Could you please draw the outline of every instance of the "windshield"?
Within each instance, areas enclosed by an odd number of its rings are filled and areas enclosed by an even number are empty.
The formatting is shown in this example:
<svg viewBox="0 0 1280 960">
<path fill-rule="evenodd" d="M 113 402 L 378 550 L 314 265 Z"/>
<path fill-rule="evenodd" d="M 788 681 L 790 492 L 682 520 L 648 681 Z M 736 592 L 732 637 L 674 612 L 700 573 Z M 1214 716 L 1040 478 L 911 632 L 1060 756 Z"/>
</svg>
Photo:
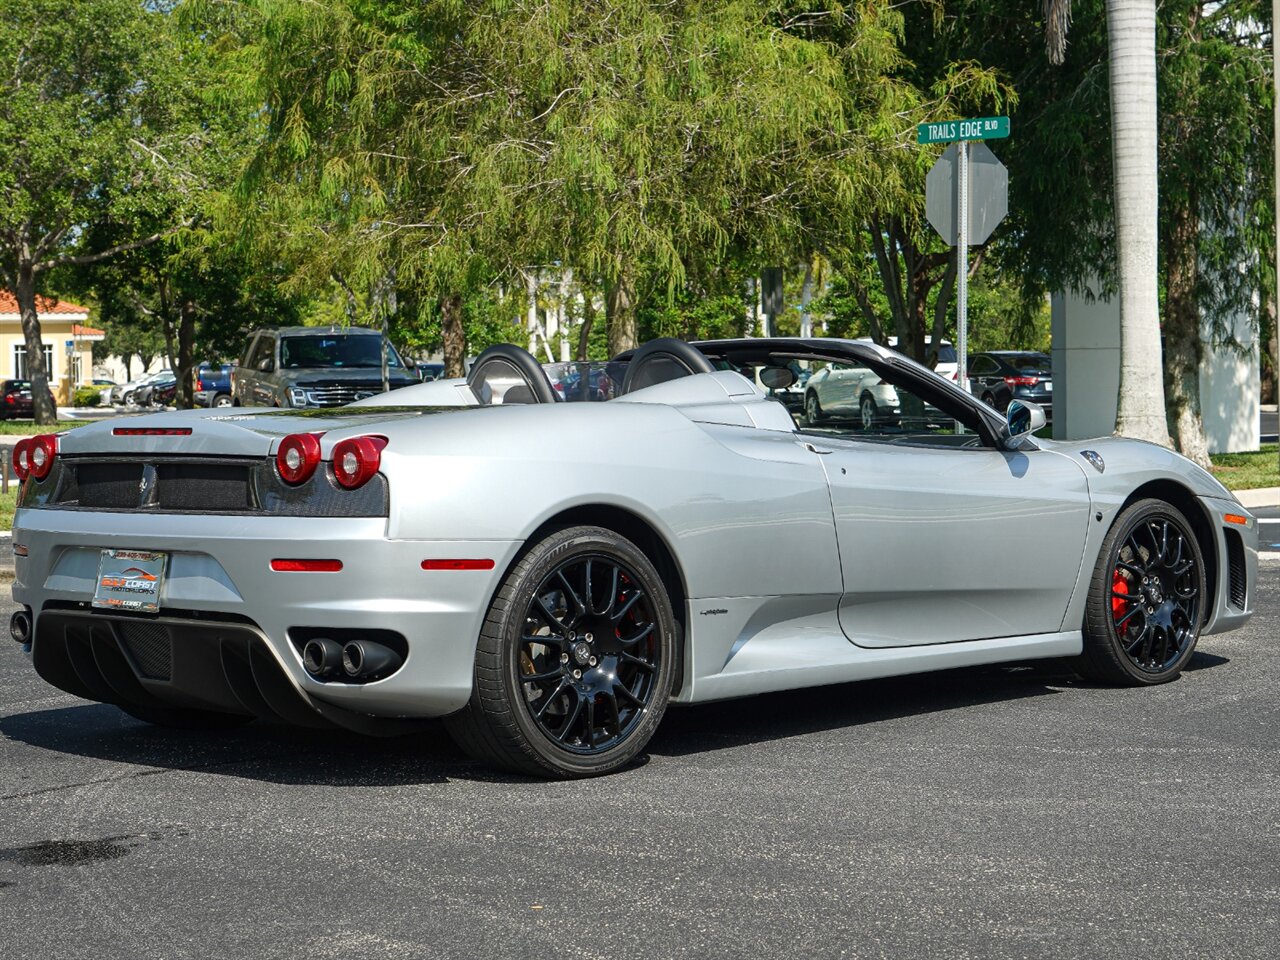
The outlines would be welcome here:
<svg viewBox="0 0 1280 960">
<path fill-rule="evenodd" d="M 1042 354 L 1027 353 L 1010 356 L 1008 360 L 1008 364 L 1022 373 L 1033 374 L 1049 374 L 1052 368 L 1050 356 Z"/>
<path fill-rule="evenodd" d="M 325 336 L 295 336 L 281 338 L 281 367 L 286 368 L 380 368 L 382 340 L 378 336 L 336 334 Z M 389 367 L 404 367 L 393 346 L 387 343 L 387 361 Z"/>
</svg>

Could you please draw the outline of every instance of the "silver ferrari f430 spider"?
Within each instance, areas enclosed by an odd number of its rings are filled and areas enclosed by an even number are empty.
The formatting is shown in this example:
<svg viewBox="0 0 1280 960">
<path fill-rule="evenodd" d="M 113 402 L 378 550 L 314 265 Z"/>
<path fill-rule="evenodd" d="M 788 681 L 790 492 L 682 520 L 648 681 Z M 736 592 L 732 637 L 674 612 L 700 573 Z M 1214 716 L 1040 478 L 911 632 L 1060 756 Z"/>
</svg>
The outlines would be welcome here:
<svg viewBox="0 0 1280 960">
<path fill-rule="evenodd" d="M 1159 446 L 1118 438 L 1066 443 L 1038 438 L 1044 412 L 1017 400 L 1003 416 L 922 366 L 876 344 L 828 339 L 747 339 L 693 344 L 659 339 L 607 363 L 540 364 L 520 347 L 489 348 L 464 380 L 437 380 L 332 409 L 213 409 L 118 419 L 20 442 L 13 462 L 23 480 L 15 529 L 14 633 L 48 683 L 161 725 L 219 727 L 259 717 L 378 733 L 441 717 L 463 748 L 484 761 L 530 774 L 573 778 L 619 769 L 645 748 L 668 705 L 978 664 L 1066 657 L 1093 680 L 1141 687 L 1177 678 L 1201 636 L 1240 627 L 1251 615 L 1257 569 L 1257 520 L 1200 467 Z"/>
</svg>

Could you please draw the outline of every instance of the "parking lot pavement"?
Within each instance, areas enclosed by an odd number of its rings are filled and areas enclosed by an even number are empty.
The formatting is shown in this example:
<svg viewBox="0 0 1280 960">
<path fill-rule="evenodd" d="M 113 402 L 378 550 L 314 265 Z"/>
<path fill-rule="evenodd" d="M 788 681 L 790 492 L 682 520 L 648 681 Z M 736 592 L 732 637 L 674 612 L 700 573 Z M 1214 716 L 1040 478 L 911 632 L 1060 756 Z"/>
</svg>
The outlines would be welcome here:
<svg viewBox="0 0 1280 960">
<path fill-rule="evenodd" d="M 497 775 L 464 759 L 440 733 L 390 741 L 256 725 L 220 735 L 164 731 L 63 694 L 39 682 L 15 643 L 0 645 L 0 911 L 6 958 L 694 957 L 1030 957 L 1275 958 L 1280 928 L 1280 564 L 1266 564 L 1256 618 L 1243 631 L 1205 639 L 1183 679 L 1153 690 L 1091 688 L 1056 664 L 958 671 L 671 710 L 644 764 L 610 778 L 553 784 Z"/>
</svg>

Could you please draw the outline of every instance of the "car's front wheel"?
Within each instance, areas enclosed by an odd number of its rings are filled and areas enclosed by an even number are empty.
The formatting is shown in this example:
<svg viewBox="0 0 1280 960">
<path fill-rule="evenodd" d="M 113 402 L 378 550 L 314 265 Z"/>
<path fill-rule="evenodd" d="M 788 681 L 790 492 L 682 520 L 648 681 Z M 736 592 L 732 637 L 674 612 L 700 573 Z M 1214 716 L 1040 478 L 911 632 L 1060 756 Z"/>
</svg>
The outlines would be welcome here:
<svg viewBox="0 0 1280 960">
<path fill-rule="evenodd" d="M 1152 685 L 1175 679 L 1192 655 L 1205 617 L 1206 590 L 1205 569 L 1201 549 L 1186 517 L 1168 502 L 1147 498 L 1123 510 L 1104 540 L 1089 588 L 1083 634 L 1084 648 L 1076 667 L 1086 678 L 1122 685 Z"/>
<path fill-rule="evenodd" d="M 676 663 L 675 620 L 663 581 L 647 557 L 631 541 L 602 527 L 578 526 L 554 531 L 531 548 L 508 573 L 493 600 L 479 638 L 470 703 L 445 722 L 459 745 L 477 759 L 531 775 L 570 778 L 607 774 L 631 762 L 646 746 L 663 714 L 672 689 Z"/>
</svg>

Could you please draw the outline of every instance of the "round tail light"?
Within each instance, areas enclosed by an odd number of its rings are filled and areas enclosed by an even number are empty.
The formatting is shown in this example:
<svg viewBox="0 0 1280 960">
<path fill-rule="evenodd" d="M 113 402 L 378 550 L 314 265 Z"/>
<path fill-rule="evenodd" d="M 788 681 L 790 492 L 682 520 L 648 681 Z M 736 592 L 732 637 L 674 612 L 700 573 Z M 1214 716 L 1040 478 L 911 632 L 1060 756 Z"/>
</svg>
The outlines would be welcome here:
<svg viewBox="0 0 1280 960">
<path fill-rule="evenodd" d="M 378 472 L 380 465 L 380 454 L 387 441 L 384 437 L 365 436 L 341 440 L 333 449 L 333 468 L 336 481 L 344 488 L 351 489 L 360 487 Z"/>
<path fill-rule="evenodd" d="M 32 438 L 27 437 L 17 442 L 12 451 L 12 468 L 20 480 L 25 480 L 30 472 L 30 449 Z"/>
<path fill-rule="evenodd" d="M 277 468 L 282 479 L 291 486 L 303 483 L 311 477 L 321 460 L 321 448 L 318 434 L 290 434 L 281 443 L 276 456 Z"/>
<path fill-rule="evenodd" d="M 27 454 L 28 461 L 31 474 L 38 480 L 46 479 L 52 469 L 57 452 L 57 437 L 53 435 L 40 435 L 31 439 Z"/>
</svg>

